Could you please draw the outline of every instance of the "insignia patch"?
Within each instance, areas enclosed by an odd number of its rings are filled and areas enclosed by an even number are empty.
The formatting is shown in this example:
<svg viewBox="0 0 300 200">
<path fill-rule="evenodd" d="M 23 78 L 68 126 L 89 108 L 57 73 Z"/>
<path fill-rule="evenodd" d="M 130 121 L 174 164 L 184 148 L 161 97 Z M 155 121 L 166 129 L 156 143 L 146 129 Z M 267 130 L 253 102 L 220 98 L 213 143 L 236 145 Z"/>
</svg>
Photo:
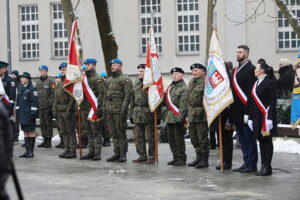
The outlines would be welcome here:
<svg viewBox="0 0 300 200">
<path fill-rule="evenodd" d="M 34 96 L 38 96 L 38 92 L 36 91 L 34 91 L 33 94 Z"/>
<path fill-rule="evenodd" d="M 15 82 L 11 82 L 11 86 L 14 87 L 15 87 Z"/>
</svg>

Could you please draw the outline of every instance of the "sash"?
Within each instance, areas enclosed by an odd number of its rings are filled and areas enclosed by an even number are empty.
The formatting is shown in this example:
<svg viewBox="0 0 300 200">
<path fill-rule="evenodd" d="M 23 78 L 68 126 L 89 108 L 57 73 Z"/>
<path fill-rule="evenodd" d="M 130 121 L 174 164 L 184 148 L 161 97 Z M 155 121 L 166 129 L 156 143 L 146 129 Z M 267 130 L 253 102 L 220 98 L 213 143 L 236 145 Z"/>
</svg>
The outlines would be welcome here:
<svg viewBox="0 0 300 200">
<path fill-rule="evenodd" d="M 0 76 L 0 98 L 3 103 L 8 106 L 10 103 L 9 98 L 5 92 L 5 90 L 2 82 L 2 78 Z"/>
<path fill-rule="evenodd" d="M 240 69 L 239 70 L 243 68 L 249 61 L 249 60 L 245 62 L 242 66 L 238 67 L 237 66 L 235 69 L 233 75 L 233 87 L 239 98 L 246 107 L 247 104 L 247 97 L 240 87 L 237 82 L 236 76 L 238 71 L 238 68 Z"/>
<path fill-rule="evenodd" d="M 167 94 L 166 97 L 166 101 L 168 106 L 171 110 L 174 115 L 177 116 L 179 115 L 179 110 L 177 106 L 173 104 L 172 100 L 171 102 L 170 93 L 170 87 L 171 89 L 170 85 L 167 89 L 166 94 Z"/>
<path fill-rule="evenodd" d="M 252 92 L 252 96 L 256 104 L 262 113 L 264 117 L 262 124 L 262 128 L 261 132 L 263 136 L 267 136 L 270 135 L 270 131 L 268 130 L 267 125 L 268 113 L 269 107 L 267 108 L 265 108 L 263 104 L 260 100 L 256 93 L 256 89 L 258 82 L 259 81 L 256 81 L 253 87 Z"/>
</svg>

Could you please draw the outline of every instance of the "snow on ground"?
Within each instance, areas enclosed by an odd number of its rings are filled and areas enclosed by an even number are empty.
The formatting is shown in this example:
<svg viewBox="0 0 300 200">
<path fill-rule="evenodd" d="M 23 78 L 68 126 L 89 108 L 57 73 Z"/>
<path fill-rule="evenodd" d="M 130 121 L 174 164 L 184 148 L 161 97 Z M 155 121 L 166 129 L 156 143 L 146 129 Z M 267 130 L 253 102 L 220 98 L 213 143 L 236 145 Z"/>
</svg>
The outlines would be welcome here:
<svg viewBox="0 0 300 200">
<path fill-rule="evenodd" d="M 24 139 L 24 133 L 25 132 L 21 131 L 19 133 L 19 139 L 18 137 L 19 141 L 25 140 Z M 52 139 L 52 143 L 54 141 L 60 141 L 60 139 L 59 135 L 55 135 Z M 42 136 L 37 136 L 37 141 L 42 141 L 43 140 Z"/>
<path fill-rule="evenodd" d="M 295 153 L 300 154 L 300 144 L 296 142 L 296 141 L 292 139 L 284 140 L 280 138 L 278 138 L 273 141 L 274 147 L 274 152 L 280 152 L 291 153 Z"/>
</svg>

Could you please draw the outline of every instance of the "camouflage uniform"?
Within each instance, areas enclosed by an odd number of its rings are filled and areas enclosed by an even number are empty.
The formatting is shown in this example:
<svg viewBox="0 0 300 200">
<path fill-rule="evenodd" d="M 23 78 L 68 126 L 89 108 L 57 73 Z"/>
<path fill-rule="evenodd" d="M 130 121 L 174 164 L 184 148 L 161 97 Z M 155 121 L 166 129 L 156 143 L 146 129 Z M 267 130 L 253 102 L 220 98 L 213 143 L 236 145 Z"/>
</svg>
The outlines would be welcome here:
<svg viewBox="0 0 300 200">
<path fill-rule="evenodd" d="M 173 82 L 170 86 L 170 97 L 172 102 L 179 110 L 179 115 L 177 116 L 173 113 L 169 107 L 170 106 L 167 106 L 168 110 L 165 117 L 165 122 L 167 125 L 167 129 L 168 133 L 169 143 L 173 156 L 173 161 L 180 161 L 185 162 L 186 160 L 184 134 L 185 136 L 184 127 L 184 122 L 186 117 L 187 111 L 187 106 L 186 108 L 187 100 L 187 88 L 186 84 L 183 80 L 181 81 Z"/>
<path fill-rule="evenodd" d="M 146 143 L 145 134 L 146 132 L 146 136 L 148 143 L 148 158 L 153 160 L 154 156 L 155 145 L 154 136 L 154 118 L 153 114 L 150 109 L 148 103 L 148 97 L 147 93 L 143 89 L 143 85 L 142 80 L 138 79 L 134 82 L 133 89 L 133 93 L 131 101 L 130 110 L 130 116 L 132 117 L 134 124 L 134 128 L 133 133 L 134 131 L 136 150 L 140 157 L 137 159 L 146 160 L 147 158 Z"/>
<path fill-rule="evenodd" d="M 74 106 L 75 102 L 71 95 L 66 92 L 63 87 L 64 79 L 66 77 L 61 77 L 62 81 L 58 83 L 54 92 L 54 96 L 53 109 L 56 113 L 57 117 L 57 121 L 61 135 L 63 140 L 65 151 L 65 153 L 72 152 L 73 154 L 76 153 L 77 143 L 75 128 L 75 121 L 76 121 L 75 117 Z"/>
<path fill-rule="evenodd" d="M 109 146 L 110 146 L 110 141 L 111 135 L 108 129 L 107 119 L 107 115 L 105 110 L 105 106 L 103 106 L 102 109 L 103 114 L 103 118 L 104 118 L 102 123 L 101 124 L 102 136 L 104 140 L 103 144 Z M 107 89 L 107 81 L 104 79 L 103 78 L 105 85 L 105 92 Z"/>
<path fill-rule="evenodd" d="M 130 78 L 126 75 L 125 75 L 120 71 L 113 73 L 112 77 L 108 78 L 108 84 L 106 93 L 105 104 L 105 108 L 107 115 L 108 129 L 113 138 L 114 149 L 114 153 L 115 157 L 125 156 L 128 150 L 128 146 L 126 134 L 127 121 L 128 107 L 130 103 L 130 100 L 132 92 L 132 82 Z"/>
</svg>

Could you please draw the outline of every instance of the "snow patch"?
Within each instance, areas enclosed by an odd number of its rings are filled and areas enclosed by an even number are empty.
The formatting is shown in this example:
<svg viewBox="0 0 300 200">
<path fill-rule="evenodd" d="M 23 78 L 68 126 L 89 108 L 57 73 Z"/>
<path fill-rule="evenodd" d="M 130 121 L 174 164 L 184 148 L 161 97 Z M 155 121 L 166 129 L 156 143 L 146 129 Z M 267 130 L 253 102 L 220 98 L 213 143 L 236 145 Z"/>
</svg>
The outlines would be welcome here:
<svg viewBox="0 0 300 200">
<path fill-rule="evenodd" d="M 280 152 L 291 153 L 295 153 L 300 154 L 300 144 L 293 140 L 284 140 L 280 138 L 278 138 L 274 141 L 273 142 L 274 148 L 274 152 Z"/>
<path fill-rule="evenodd" d="M 115 170 L 117 171 L 111 170 L 110 169 L 109 174 L 115 174 L 113 173 L 120 174 L 125 174 L 128 172 L 126 170 L 122 169 L 118 170 Z"/>
</svg>

